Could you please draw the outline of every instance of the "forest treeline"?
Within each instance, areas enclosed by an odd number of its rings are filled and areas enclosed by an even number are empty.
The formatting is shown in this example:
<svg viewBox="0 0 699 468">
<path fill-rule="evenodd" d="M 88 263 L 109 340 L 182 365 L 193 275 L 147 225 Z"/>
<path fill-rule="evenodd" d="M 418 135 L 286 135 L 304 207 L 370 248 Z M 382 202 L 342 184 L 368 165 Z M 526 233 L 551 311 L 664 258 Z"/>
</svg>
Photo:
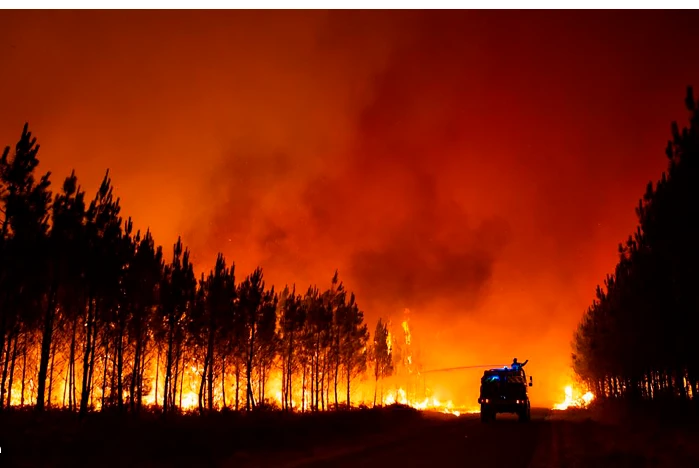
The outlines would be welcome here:
<svg viewBox="0 0 699 468">
<path fill-rule="evenodd" d="M 139 411 L 147 395 L 165 412 L 181 409 L 183 394 L 191 394 L 192 376 L 196 378 L 197 407 L 202 411 L 224 408 L 250 410 L 267 405 L 265 387 L 273 371 L 281 375 L 281 408 L 327 409 L 350 405 L 352 384 L 358 376 L 370 375 L 376 382 L 392 373 L 393 361 L 387 324 L 379 319 L 373 343 L 354 294 L 346 290 L 336 272 L 327 291 L 312 287 L 299 293 L 291 286 L 279 291 L 267 286 L 260 268 L 237 282 L 235 268 L 219 253 L 212 271 L 197 278 L 187 249 L 178 238 L 168 262 L 150 232 L 134 231 L 131 219 L 122 220 L 119 200 L 114 194 L 108 170 L 94 198 L 88 200 L 74 172 L 65 179 L 59 192 L 52 194 L 50 174 L 37 174 L 39 146 L 26 125 L 13 151 L 6 147 L 0 159 L 0 207 L 2 218 L 0 249 L 0 409 L 33 402 L 38 410 L 57 405 L 82 414 L 97 407 Z"/>
<path fill-rule="evenodd" d="M 699 379 L 699 231 L 699 105 L 689 87 L 685 103 L 690 115 L 689 126 L 680 130 L 676 122 L 672 124 L 672 139 L 667 143 L 666 155 L 669 160 L 668 168 L 656 184 L 649 182 L 636 210 L 638 221 L 637 229 L 619 248 L 619 261 L 613 274 L 607 276 L 603 286 L 597 287 L 595 300 L 586 312 L 574 336 L 573 366 L 578 376 L 588 384 L 598 397 L 653 400 L 666 399 L 683 400 L 696 399 Z"/>
</svg>

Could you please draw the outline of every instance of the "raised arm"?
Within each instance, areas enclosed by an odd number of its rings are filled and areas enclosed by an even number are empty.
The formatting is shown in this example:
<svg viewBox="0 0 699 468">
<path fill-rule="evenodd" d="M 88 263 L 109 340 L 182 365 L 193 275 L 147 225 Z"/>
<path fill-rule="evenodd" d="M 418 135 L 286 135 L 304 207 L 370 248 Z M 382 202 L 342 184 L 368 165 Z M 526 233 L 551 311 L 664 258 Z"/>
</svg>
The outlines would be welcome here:
<svg viewBox="0 0 699 468">
<path fill-rule="evenodd" d="M 525 366 L 528 362 L 528 359 L 526 360 L 522 363 L 521 362 L 521 367 Z"/>
</svg>

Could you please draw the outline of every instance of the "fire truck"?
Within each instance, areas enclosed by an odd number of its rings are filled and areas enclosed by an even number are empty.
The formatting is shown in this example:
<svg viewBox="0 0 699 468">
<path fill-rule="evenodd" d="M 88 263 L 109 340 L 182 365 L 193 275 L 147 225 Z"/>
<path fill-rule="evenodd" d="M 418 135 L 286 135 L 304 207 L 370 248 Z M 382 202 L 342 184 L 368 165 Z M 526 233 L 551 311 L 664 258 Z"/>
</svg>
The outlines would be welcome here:
<svg viewBox="0 0 699 468">
<path fill-rule="evenodd" d="M 533 383 L 531 376 L 528 383 L 526 374 L 522 368 L 516 369 L 504 367 L 486 370 L 481 378 L 480 393 L 478 400 L 481 408 L 480 414 L 482 423 L 494 421 L 498 413 L 509 413 L 516 414 L 520 422 L 530 422 L 530 402 L 528 394 L 528 387 L 532 387 Z"/>
</svg>

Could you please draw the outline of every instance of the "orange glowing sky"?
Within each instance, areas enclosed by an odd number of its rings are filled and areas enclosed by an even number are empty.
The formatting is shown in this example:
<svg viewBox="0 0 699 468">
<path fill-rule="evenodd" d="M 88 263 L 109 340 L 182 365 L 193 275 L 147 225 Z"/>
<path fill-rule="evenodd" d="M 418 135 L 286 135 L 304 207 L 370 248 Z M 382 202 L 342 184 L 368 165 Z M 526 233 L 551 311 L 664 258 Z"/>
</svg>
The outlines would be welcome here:
<svg viewBox="0 0 699 468">
<path fill-rule="evenodd" d="M 0 16 L 0 144 L 14 144 L 26 120 L 42 145 L 40 168 L 53 171 L 56 186 L 73 168 L 91 194 L 108 166 L 125 212 L 140 228 L 150 227 L 167 252 L 179 233 L 191 248 L 199 268 L 210 268 L 219 250 L 236 263 L 239 279 L 260 263 L 271 283 L 328 284 L 335 267 L 358 296 L 373 329 L 375 320 L 410 307 L 415 339 L 423 339 L 428 368 L 527 359 L 536 384 L 531 393 L 534 405 L 559 401 L 567 378 L 572 332 L 598 284 L 616 263 L 616 245 L 635 228 L 634 208 L 648 180 L 658 178 L 666 164 L 663 152 L 672 119 L 681 119 L 686 84 L 699 85 L 697 15 L 693 12 L 73 12 L 4 12 Z M 476 374 L 430 376 L 456 399 L 478 386 Z"/>
</svg>

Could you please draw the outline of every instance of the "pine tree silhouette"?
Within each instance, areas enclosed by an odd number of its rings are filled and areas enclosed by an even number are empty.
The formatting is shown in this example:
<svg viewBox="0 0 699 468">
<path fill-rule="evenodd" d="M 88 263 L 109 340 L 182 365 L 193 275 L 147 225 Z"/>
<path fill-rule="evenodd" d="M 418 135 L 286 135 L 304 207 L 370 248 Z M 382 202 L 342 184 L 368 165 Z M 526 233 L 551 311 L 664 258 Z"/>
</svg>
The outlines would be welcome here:
<svg viewBox="0 0 699 468">
<path fill-rule="evenodd" d="M 199 378 L 199 411 L 207 413 L 226 406 L 227 387 L 234 381 L 235 410 L 241 409 L 241 389 L 244 385 L 246 411 L 268 407 L 268 383 L 272 369 L 282 368 L 282 409 L 293 410 L 300 394 L 300 410 L 339 408 L 339 391 L 344 382 L 349 407 L 352 379 L 366 371 L 369 333 L 353 293 L 346 291 L 336 272 L 327 291 L 311 285 L 304 296 L 287 287 L 280 295 L 266 285 L 260 267 L 236 285 L 234 270 L 219 253 L 212 270 L 197 282 L 189 251 L 180 238 L 174 246 L 172 261 L 165 263 L 162 247 L 157 246 L 149 230 L 135 232 L 132 218 L 122 219 L 119 198 L 115 196 L 109 170 L 89 204 L 74 172 L 66 178 L 59 193 L 51 197 L 49 174 L 36 178 L 38 146 L 26 125 L 12 155 L 8 147 L 0 158 L 0 213 L 3 219 L 0 240 L 0 410 L 13 403 L 12 389 L 18 388 L 20 405 L 35 398 L 37 411 L 56 404 L 83 415 L 94 409 L 139 412 L 147 395 L 154 395 L 164 414 L 182 409 L 185 379 Z M 389 375 L 390 358 L 380 360 L 380 375 Z"/>
<path fill-rule="evenodd" d="M 649 183 L 636 211 L 639 222 L 637 229 L 619 248 L 619 262 L 613 275 L 608 275 L 603 288 L 598 286 L 595 300 L 586 312 L 574 336 L 573 366 L 577 374 L 588 383 L 600 398 L 688 399 L 690 394 L 696 399 L 697 391 L 699 349 L 696 345 L 695 331 L 698 325 L 696 285 L 699 278 L 696 267 L 699 261 L 699 246 L 696 241 L 699 231 L 695 220 L 699 214 L 699 110 L 690 86 L 684 103 L 690 113 L 689 126 L 681 130 L 675 121 L 671 127 L 672 138 L 667 145 L 668 168 L 656 184 Z"/>
</svg>

